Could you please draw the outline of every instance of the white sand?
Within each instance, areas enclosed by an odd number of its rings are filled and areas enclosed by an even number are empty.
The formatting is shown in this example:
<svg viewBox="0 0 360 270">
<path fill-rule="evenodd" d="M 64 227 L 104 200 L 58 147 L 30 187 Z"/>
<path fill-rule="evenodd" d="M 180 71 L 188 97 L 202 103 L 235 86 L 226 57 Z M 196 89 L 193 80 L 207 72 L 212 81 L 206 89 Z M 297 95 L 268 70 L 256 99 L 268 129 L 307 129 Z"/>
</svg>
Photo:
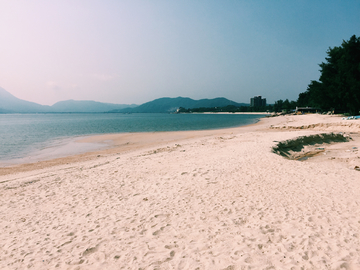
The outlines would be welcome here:
<svg viewBox="0 0 360 270">
<path fill-rule="evenodd" d="M 260 124 L 248 127 L 216 131 L 154 134 L 161 139 L 149 144 L 139 144 L 140 136 L 133 140 L 133 147 L 122 149 L 121 144 L 131 146 L 120 136 L 115 144 L 118 148 L 103 152 L 99 158 L 76 162 L 70 158 L 57 163 L 46 163 L 42 169 L 35 169 L 36 165 L 22 165 L 28 169 L 17 166 L 0 177 L 0 269 L 255 269 L 360 269 L 360 171 L 354 170 L 354 166 L 360 166 L 360 155 L 354 147 L 360 147 L 357 135 L 360 130 L 359 121 L 343 121 L 338 117 L 314 115 L 300 116 L 284 116 L 262 120 Z M 352 132 L 355 140 L 350 142 L 323 146 L 331 148 L 326 154 L 303 162 L 286 159 L 271 152 L 271 148 L 276 142 L 304 135 L 318 133 L 322 130 Z M 150 135 L 143 134 L 146 141 Z M 98 137 L 93 140 L 106 140 Z"/>
</svg>

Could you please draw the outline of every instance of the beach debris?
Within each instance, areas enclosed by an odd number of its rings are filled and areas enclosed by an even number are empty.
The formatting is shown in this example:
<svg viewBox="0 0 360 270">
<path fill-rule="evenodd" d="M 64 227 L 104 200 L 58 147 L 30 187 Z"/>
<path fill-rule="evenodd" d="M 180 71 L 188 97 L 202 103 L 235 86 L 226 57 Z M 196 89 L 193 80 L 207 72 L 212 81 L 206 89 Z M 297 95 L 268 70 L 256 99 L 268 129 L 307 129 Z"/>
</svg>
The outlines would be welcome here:
<svg viewBox="0 0 360 270">
<path fill-rule="evenodd" d="M 360 116 L 351 116 L 347 117 L 343 117 L 342 120 L 353 120 L 360 119 Z"/>
<path fill-rule="evenodd" d="M 354 169 L 358 171 L 360 171 L 360 167 L 359 166 L 355 166 Z"/>
<path fill-rule="evenodd" d="M 31 184 L 33 184 L 40 181 L 40 179 L 38 179 L 34 180 L 25 182 L 20 185 L 21 187 L 25 187 Z"/>
<path fill-rule="evenodd" d="M 97 246 L 89 248 L 88 248 L 84 251 L 82 255 L 85 256 L 86 256 L 97 251 Z"/>
</svg>

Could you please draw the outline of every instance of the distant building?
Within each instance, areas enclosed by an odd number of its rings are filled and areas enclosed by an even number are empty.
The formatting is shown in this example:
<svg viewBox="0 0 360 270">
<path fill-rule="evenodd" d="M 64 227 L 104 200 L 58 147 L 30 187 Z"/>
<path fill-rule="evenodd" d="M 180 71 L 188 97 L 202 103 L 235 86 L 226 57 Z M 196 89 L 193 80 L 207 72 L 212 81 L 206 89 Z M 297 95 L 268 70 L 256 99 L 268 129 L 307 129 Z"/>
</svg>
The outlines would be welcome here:
<svg viewBox="0 0 360 270">
<path fill-rule="evenodd" d="M 316 113 L 321 112 L 321 109 L 313 107 L 296 107 L 295 112 L 297 114 L 313 113 Z"/>
<path fill-rule="evenodd" d="M 266 105 L 266 98 L 262 98 L 261 96 L 254 96 L 254 97 L 250 99 L 250 106 L 253 107 L 265 107 Z"/>
</svg>

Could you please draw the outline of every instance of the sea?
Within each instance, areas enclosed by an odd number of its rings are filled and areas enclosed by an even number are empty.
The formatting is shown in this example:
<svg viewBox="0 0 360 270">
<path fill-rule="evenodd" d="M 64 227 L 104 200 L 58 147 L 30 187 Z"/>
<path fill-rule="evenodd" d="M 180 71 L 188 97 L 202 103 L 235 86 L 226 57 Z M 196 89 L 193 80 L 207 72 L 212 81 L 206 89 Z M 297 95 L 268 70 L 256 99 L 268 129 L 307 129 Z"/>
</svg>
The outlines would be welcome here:
<svg viewBox="0 0 360 270">
<path fill-rule="evenodd" d="M 77 143 L 78 138 L 94 135 L 116 133 L 149 132 L 171 131 L 202 130 L 218 129 L 248 125 L 256 122 L 266 115 L 250 114 L 171 114 L 157 113 L 145 114 L 147 113 L 135 114 L 105 113 L 61 113 L 57 114 L 50 113 L 46 114 L 0 114 L 0 167 L 21 163 L 33 162 L 46 159 L 71 155 L 107 147 L 108 145 L 92 143 Z"/>
</svg>

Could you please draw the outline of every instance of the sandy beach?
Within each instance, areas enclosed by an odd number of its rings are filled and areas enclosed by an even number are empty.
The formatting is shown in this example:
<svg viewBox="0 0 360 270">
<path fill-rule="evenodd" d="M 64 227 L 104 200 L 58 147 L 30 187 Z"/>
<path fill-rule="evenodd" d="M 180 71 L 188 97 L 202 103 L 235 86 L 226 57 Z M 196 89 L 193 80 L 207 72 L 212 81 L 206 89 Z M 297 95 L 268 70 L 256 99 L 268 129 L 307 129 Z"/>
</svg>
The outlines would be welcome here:
<svg viewBox="0 0 360 270">
<path fill-rule="evenodd" d="M 108 142 L 109 149 L 69 157 L 10 167 L 0 168 L 0 269 L 234 269 L 360 269 L 360 172 L 355 168 L 360 166 L 360 120 L 342 120 L 340 116 L 320 115 L 290 115 L 263 119 L 255 125 L 219 130 L 103 135 L 86 138 L 83 142 Z M 280 141 L 323 132 L 341 132 L 353 138 L 349 142 L 323 145 L 324 151 L 304 161 L 290 160 L 272 153 L 271 149 Z"/>
</svg>

